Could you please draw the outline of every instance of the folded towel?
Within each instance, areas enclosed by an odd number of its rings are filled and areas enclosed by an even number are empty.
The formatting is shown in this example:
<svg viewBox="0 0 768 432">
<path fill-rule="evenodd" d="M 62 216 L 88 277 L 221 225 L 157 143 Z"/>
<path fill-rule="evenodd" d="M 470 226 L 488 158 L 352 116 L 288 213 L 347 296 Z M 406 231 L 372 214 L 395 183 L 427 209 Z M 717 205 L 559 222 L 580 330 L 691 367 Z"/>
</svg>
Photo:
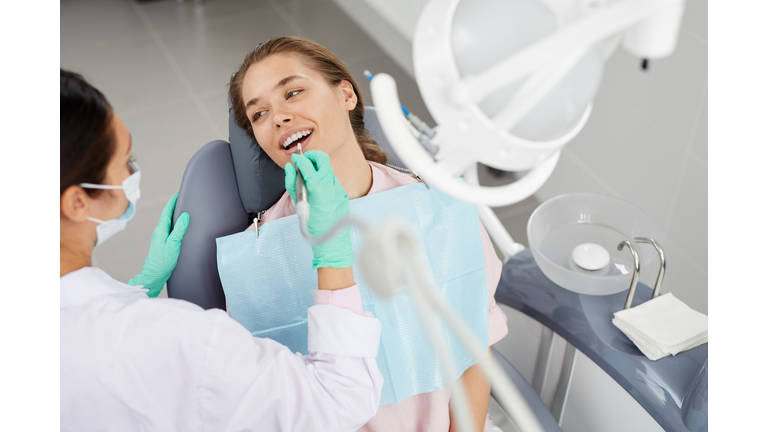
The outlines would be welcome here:
<svg viewBox="0 0 768 432">
<path fill-rule="evenodd" d="M 708 342 L 708 317 L 692 309 L 669 292 L 634 308 L 615 312 L 613 321 L 614 325 L 622 331 L 649 359 L 654 360 L 690 349 Z"/>
</svg>

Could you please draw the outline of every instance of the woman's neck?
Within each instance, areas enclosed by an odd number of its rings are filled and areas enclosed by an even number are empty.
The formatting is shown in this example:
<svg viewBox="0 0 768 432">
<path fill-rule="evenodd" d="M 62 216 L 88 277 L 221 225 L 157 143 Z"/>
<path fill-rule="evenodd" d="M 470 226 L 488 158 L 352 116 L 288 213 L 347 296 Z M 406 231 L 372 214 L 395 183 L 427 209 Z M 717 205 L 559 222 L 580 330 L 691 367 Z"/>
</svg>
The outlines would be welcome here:
<svg viewBox="0 0 768 432">
<path fill-rule="evenodd" d="M 354 199 L 367 195 L 372 185 L 372 173 L 371 168 L 364 156 L 362 151 L 355 140 L 352 144 L 348 145 L 346 151 L 339 151 L 335 152 L 331 159 L 331 163 L 334 169 L 334 173 L 344 189 L 350 200 Z"/>
<path fill-rule="evenodd" d="M 87 266 L 91 266 L 92 262 L 91 257 L 93 249 L 92 239 L 90 239 L 91 243 L 89 247 L 87 233 L 80 233 L 78 227 L 70 225 L 66 226 L 63 222 L 60 227 L 60 277 L 66 274 Z"/>
</svg>

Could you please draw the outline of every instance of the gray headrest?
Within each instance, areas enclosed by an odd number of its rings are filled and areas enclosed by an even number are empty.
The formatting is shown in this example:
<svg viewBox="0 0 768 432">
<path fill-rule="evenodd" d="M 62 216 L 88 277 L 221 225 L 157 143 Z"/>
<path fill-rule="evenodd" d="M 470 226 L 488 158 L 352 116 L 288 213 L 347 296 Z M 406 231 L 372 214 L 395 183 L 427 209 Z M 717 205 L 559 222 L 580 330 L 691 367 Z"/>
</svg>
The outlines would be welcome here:
<svg viewBox="0 0 768 432">
<path fill-rule="evenodd" d="M 285 191 L 284 182 L 284 170 L 275 164 L 260 147 L 254 138 L 247 135 L 245 131 L 236 124 L 232 108 L 229 108 L 229 139 L 239 192 L 243 206 L 252 218 L 259 212 L 270 208 L 282 195 Z"/>
</svg>

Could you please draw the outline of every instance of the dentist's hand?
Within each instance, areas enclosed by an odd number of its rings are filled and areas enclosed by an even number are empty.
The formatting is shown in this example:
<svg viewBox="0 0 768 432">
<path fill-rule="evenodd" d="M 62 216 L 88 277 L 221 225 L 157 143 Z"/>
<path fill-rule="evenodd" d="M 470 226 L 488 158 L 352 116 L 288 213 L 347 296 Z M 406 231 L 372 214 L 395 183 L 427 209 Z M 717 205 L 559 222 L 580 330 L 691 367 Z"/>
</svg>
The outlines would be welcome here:
<svg viewBox="0 0 768 432">
<path fill-rule="evenodd" d="M 303 155 L 293 154 L 292 161 L 301 172 L 306 184 L 310 209 L 307 229 L 310 235 L 317 237 L 324 234 L 334 227 L 338 220 L 349 215 L 349 199 L 343 188 L 334 174 L 328 155 L 320 151 L 310 150 Z M 354 262 L 354 254 L 348 227 L 344 227 L 334 238 L 325 243 L 312 246 L 314 256 L 313 265 L 315 269 L 323 267 L 345 268 L 351 266 Z M 296 198 L 295 186 L 296 178 L 296 169 L 288 163 L 285 167 L 285 186 L 295 204 Z"/>
<path fill-rule="evenodd" d="M 141 272 L 127 283 L 132 286 L 143 285 L 148 291 L 148 297 L 157 297 L 176 266 L 181 246 L 181 242 L 189 224 L 190 215 L 185 212 L 180 215 L 173 230 L 170 230 L 178 193 L 176 193 L 168 202 L 161 214 L 160 220 L 153 232 L 149 252 Z"/>
</svg>

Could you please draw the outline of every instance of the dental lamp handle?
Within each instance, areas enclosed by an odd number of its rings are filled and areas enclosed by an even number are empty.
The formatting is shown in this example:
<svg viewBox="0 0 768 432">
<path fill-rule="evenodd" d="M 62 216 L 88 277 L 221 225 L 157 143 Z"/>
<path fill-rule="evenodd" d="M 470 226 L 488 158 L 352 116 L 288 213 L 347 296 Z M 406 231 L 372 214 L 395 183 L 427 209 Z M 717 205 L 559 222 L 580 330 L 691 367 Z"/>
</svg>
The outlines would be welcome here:
<svg viewBox="0 0 768 432">
<path fill-rule="evenodd" d="M 529 197 L 544 185 L 554 170 L 560 157 L 560 151 L 556 152 L 515 182 L 504 186 L 490 187 L 471 185 L 460 181 L 428 153 L 416 139 L 403 121 L 400 112 L 396 83 L 392 77 L 381 72 L 375 76 L 371 83 L 372 98 L 377 111 L 378 118 L 384 132 L 396 153 L 408 168 L 419 173 L 430 185 L 434 185 L 442 192 L 457 199 L 474 204 L 485 204 L 493 207 L 510 205 L 521 201 Z M 459 154 L 453 159 L 462 159 L 462 164 L 469 166 L 477 161 L 472 161 L 470 155 Z"/>
</svg>

